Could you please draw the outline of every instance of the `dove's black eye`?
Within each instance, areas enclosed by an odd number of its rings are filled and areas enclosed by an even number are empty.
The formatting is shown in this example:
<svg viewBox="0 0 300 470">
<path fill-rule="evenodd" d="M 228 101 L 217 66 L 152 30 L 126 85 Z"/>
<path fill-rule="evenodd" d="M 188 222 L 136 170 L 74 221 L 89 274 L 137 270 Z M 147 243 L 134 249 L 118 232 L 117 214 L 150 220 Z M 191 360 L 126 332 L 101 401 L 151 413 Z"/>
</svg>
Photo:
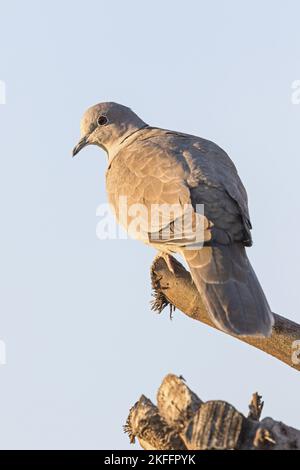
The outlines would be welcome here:
<svg viewBox="0 0 300 470">
<path fill-rule="evenodd" d="M 97 120 L 97 124 L 100 126 L 102 126 L 108 123 L 108 118 L 104 115 L 100 115 Z"/>
</svg>

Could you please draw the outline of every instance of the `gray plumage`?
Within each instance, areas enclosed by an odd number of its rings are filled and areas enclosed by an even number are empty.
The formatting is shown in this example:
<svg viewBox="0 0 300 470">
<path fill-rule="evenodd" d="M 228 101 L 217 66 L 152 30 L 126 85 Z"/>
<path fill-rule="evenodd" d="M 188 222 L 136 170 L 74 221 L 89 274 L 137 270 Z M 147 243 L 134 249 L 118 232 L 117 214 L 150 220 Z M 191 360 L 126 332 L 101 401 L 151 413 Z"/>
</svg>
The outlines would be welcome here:
<svg viewBox="0 0 300 470">
<path fill-rule="evenodd" d="M 183 215 L 183 209 L 175 211 L 173 218 L 168 224 L 170 235 L 168 239 L 158 240 L 156 236 L 166 226 L 164 219 L 156 225 L 150 226 L 142 238 L 150 245 L 166 253 L 178 252 L 185 258 L 190 268 L 191 274 L 212 319 L 222 330 L 238 335 L 268 336 L 272 332 L 273 316 L 261 287 L 246 255 L 245 246 L 252 246 L 251 227 L 246 192 L 234 165 L 226 153 L 214 143 L 204 139 L 190 135 L 149 126 L 127 107 L 112 103 L 101 103 L 86 111 L 81 124 L 81 140 L 73 152 L 75 156 L 84 146 L 91 144 L 100 146 L 107 152 L 109 161 L 106 176 L 106 186 L 109 201 L 114 208 L 118 219 L 127 229 L 131 221 L 130 216 L 125 223 L 119 213 L 119 196 L 127 196 L 128 204 L 142 203 L 150 210 L 153 204 L 175 204 L 181 209 L 188 203 L 196 210 L 196 204 L 204 204 L 204 228 L 202 241 L 204 246 L 200 249 L 187 231 L 179 237 L 173 233 L 172 227 Z"/>
</svg>

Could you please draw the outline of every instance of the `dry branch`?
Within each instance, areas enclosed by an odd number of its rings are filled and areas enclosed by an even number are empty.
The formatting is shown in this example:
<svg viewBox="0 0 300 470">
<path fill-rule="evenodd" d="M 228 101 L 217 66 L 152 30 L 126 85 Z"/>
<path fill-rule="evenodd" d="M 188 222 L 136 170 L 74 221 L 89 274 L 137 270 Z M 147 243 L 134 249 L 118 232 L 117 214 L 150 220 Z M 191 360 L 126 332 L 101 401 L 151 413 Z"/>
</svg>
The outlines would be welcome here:
<svg viewBox="0 0 300 470">
<path fill-rule="evenodd" d="M 172 311 L 176 307 L 188 316 L 195 320 L 202 322 L 214 328 L 218 329 L 211 320 L 206 310 L 199 294 L 192 280 L 190 273 L 174 258 L 172 258 L 172 265 L 174 272 L 169 270 L 165 260 L 161 257 L 157 257 L 154 261 L 151 270 L 152 284 L 155 298 L 152 305 L 153 310 L 160 312 L 169 304 Z M 255 347 L 273 356 L 297 370 L 300 370 L 300 325 L 277 314 L 274 314 L 275 322 L 273 329 L 272 334 L 269 338 L 249 337 L 234 337 Z M 298 344 L 293 342 L 298 341 Z"/>
<path fill-rule="evenodd" d="M 140 399 L 131 409 L 124 429 L 129 435 L 131 444 L 137 437 L 141 446 L 146 450 L 207 450 L 212 449 L 223 450 L 228 449 L 245 450 L 259 450 L 300 449 L 300 431 L 269 418 L 259 421 L 262 405 L 258 394 L 254 394 L 249 406 L 250 414 L 246 417 L 227 402 L 217 400 L 213 401 L 203 402 L 187 386 L 182 378 L 169 374 L 164 379 L 158 391 L 157 398 L 157 406 L 142 394 Z"/>
</svg>

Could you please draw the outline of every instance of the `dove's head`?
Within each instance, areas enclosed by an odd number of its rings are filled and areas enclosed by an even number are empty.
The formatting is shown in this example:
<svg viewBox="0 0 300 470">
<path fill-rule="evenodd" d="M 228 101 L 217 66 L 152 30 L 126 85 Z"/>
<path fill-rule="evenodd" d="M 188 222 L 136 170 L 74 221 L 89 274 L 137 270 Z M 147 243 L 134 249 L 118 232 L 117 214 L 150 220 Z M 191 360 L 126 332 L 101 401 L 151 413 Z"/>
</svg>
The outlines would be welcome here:
<svg viewBox="0 0 300 470">
<path fill-rule="evenodd" d="M 119 145 L 131 134 L 147 125 L 129 108 L 119 104 L 111 102 L 97 104 L 89 108 L 84 114 L 81 121 L 81 138 L 77 145 L 73 148 L 73 157 L 87 145 L 97 145 L 104 149 L 109 155 L 114 152 Z"/>
</svg>

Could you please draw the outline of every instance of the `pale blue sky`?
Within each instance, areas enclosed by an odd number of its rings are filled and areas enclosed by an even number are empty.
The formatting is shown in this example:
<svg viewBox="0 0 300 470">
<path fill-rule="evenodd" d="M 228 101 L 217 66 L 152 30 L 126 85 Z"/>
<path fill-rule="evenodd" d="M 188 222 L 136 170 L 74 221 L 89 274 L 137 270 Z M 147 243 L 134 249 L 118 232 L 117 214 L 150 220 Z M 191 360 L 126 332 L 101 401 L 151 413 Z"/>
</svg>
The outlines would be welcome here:
<svg viewBox="0 0 300 470">
<path fill-rule="evenodd" d="M 152 399 L 162 378 L 168 372 L 181 373 L 202 399 L 226 399 L 245 413 L 251 393 L 258 390 L 265 400 L 264 416 L 268 415 L 300 428 L 299 373 L 258 351 L 176 312 L 171 323 L 167 312 L 157 317 L 149 308 L 150 295 L 149 268 L 155 252 L 135 241 L 99 241 L 96 237 L 96 206 L 106 200 L 104 181 L 106 158 L 101 150 L 90 146 L 75 160 L 71 160 L 71 150 L 79 136 L 79 120 L 85 108 L 100 101 L 112 100 L 131 106 L 147 123 L 200 135 L 215 141 L 227 151 L 237 166 L 248 191 L 255 244 L 248 252 L 273 310 L 299 322 L 299 199 L 300 105 L 291 104 L 291 83 L 300 78 L 300 4 L 296 1 L 157 1 L 73 1 L 0 0 L 0 80 L 6 81 L 7 103 L 0 106 L 1 198 L 1 253 L 0 338 L 7 343 L 7 365 L 0 367 L 0 448 L 130 448 L 129 442 L 122 430 L 129 408 L 143 392 Z"/>
</svg>

